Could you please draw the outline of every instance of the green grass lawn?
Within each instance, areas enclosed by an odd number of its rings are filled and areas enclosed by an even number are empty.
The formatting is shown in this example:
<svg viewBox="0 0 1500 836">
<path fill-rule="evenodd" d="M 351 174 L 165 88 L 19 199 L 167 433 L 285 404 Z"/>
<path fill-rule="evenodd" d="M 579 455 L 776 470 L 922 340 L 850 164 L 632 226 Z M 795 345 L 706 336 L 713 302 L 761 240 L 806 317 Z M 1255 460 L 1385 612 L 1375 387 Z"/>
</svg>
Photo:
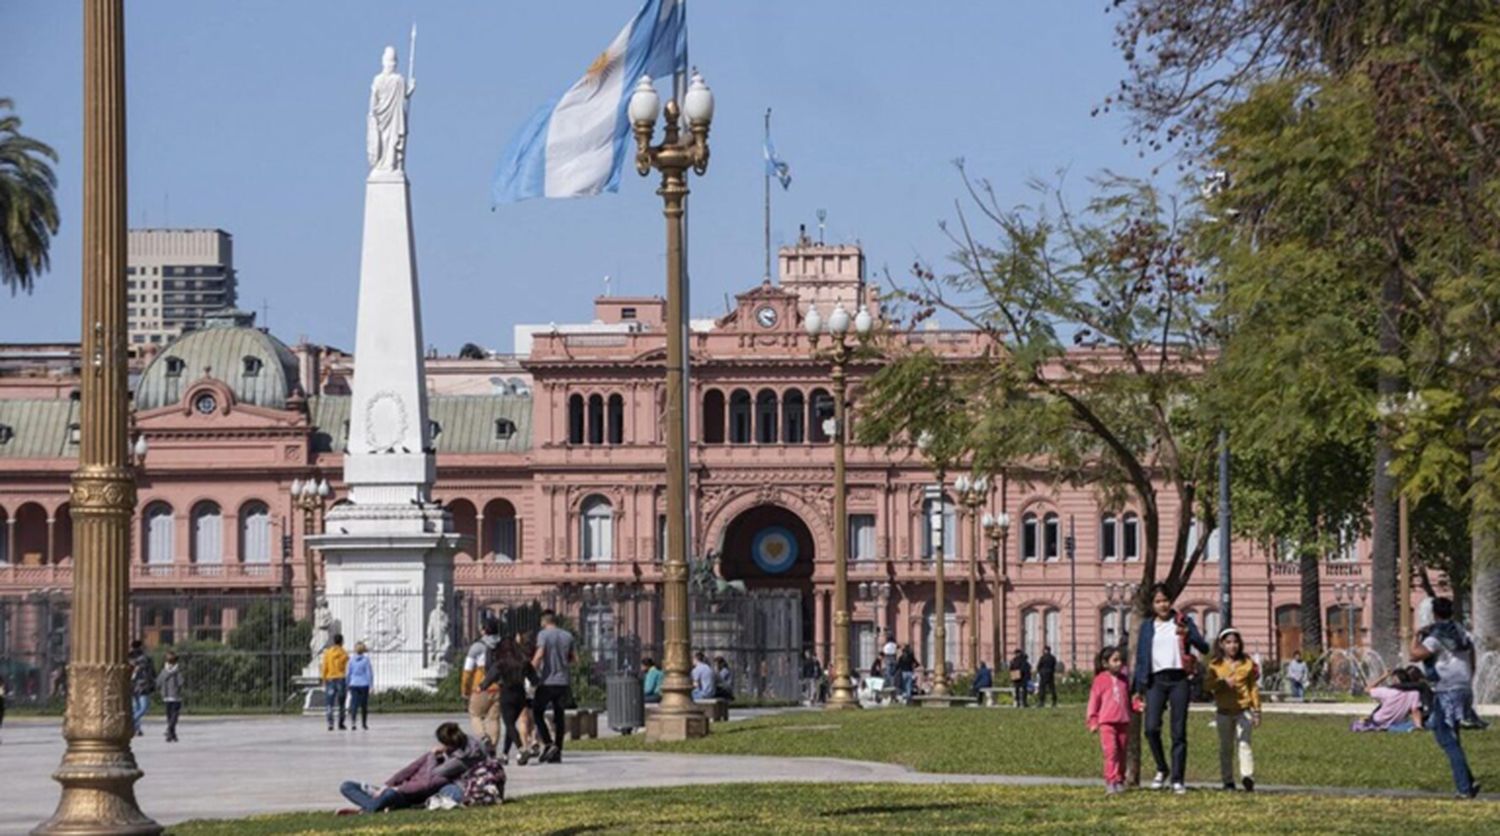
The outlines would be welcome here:
<svg viewBox="0 0 1500 836">
<path fill-rule="evenodd" d="M 372 816 L 335 817 L 330 813 L 280 815 L 221 822 L 192 822 L 172 828 L 170 833 L 194 836 L 341 832 L 362 833 L 465 834 L 496 832 L 521 834 L 794 832 L 802 833 L 935 832 L 1017 833 L 1062 832 L 1117 833 L 1299 833 L 1316 831 L 1358 834 L 1494 833 L 1495 805 L 1423 799 L 1415 800 L 1195 792 L 1184 798 L 1142 791 L 1109 798 L 1093 789 L 999 787 L 976 785 L 822 785 L 764 784 L 611 791 L 530 797 L 500 807 L 446 812 L 408 811 Z"/>
<path fill-rule="evenodd" d="M 925 772 L 1094 777 L 1101 775 L 1098 739 L 1084 729 L 1082 705 L 1053 709 L 877 709 L 852 712 L 797 712 L 715 726 L 708 738 L 648 748 L 641 735 L 569 744 L 578 748 L 706 753 L 834 757 L 901 764 Z M 1257 779 L 1263 784 L 1413 789 L 1452 792 L 1447 760 L 1428 734 L 1350 733 L 1350 718 L 1268 714 L 1254 736 Z M 1218 781 L 1218 744 L 1209 713 L 1192 712 L 1189 718 L 1189 781 Z M 1500 789 L 1500 730 L 1465 733 L 1463 742 L 1476 775 L 1493 789 Z"/>
</svg>

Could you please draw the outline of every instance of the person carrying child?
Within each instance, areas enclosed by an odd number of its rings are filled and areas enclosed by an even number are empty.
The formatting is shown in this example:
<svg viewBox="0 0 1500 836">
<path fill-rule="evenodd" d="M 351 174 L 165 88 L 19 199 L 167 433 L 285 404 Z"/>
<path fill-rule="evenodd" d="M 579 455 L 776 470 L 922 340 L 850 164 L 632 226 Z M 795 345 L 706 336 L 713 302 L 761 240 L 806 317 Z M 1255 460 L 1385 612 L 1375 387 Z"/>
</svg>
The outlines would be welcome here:
<svg viewBox="0 0 1500 836">
<path fill-rule="evenodd" d="M 1128 731 L 1134 710 L 1129 678 L 1125 668 L 1123 651 L 1116 647 L 1106 647 L 1099 654 L 1096 665 L 1096 675 L 1093 681 L 1087 706 L 1086 722 L 1089 731 L 1099 734 L 1103 758 L 1103 772 L 1107 795 L 1124 792 Z"/>
<path fill-rule="evenodd" d="M 1205 690 L 1214 698 L 1217 708 L 1215 720 L 1218 732 L 1221 779 L 1225 790 L 1235 791 L 1232 749 L 1237 750 L 1240 774 L 1245 791 L 1253 792 L 1255 786 L 1253 753 L 1251 746 L 1251 730 L 1260 724 L 1261 706 L 1258 686 L 1259 674 L 1258 665 L 1246 654 L 1242 636 L 1234 627 L 1222 629 L 1217 638 L 1205 680 Z"/>
</svg>

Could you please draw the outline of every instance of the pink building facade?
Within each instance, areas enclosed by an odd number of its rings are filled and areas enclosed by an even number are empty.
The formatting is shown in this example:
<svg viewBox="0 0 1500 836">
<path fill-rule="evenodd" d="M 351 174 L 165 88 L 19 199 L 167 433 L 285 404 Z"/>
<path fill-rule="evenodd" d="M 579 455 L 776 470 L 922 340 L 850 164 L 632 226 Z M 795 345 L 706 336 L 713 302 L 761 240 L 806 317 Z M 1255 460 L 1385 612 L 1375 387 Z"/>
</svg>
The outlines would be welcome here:
<svg viewBox="0 0 1500 836">
<path fill-rule="evenodd" d="M 555 593 L 583 608 L 581 590 L 652 590 L 660 583 L 665 523 L 663 302 L 655 298 L 600 298 L 593 323 L 638 323 L 622 330 L 559 327 L 534 335 L 527 357 L 429 361 L 438 462 L 436 492 L 475 547 L 457 559 L 455 584 L 474 597 Z M 153 356 L 137 378 L 133 433 L 145 437 L 131 574 L 133 588 L 156 598 L 211 593 L 248 597 L 282 591 L 302 600 L 309 587 L 301 538 L 321 525 L 321 515 L 298 509 L 290 490 L 295 479 L 327 478 L 339 502 L 351 358 L 330 349 L 286 346 L 241 315 L 211 322 Z M 848 451 L 849 562 L 856 662 L 867 667 L 885 630 L 930 661 L 935 577 L 930 515 L 943 516 L 949 662 L 960 672 L 974 667 L 970 637 L 989 663 L 1021 646 L 1034 656 L 1048 644 L 1066 667 L 1087 666 L 1098 648 L 1129 630 L 1127 600 L 1140 575 L 1141 525 L 1132 507 L 1106 507 L 1091 492 L 1058 484 L 1043 467 L 994 475 L 994 488 L 976 509 L 959 506 L 950 484 L 940 500 L 923 461 L 852 445 Z M 833 447 L 821 427 L 833 408 L 827 361 L 812 351 L 801 325 L 808 304 L 877 307 L 857 247 L 804 244 L 780 252 L 780 279 L 740 293 L 731 311 L 691 332 L 690 494 L 693 552 L 718 556 L 720 574 L 755 589 L 789 589 L 802 600 L 804 642 L 830 659 L 833 574 Z M 52 357 L 42 379 L 24 383 L 26 363 L 10 365 L 0 393 L 0 599 L 66 593 L 72 584 L 68 483 L 76 462 L 77 403 Z M 1246 541 L 1233 543 L 1233 615 L 1253 651 L 1275 660 L 1298 648 L 1299 568 Z M 1371 579 L 1363 542 L 1319 568 L 1330 645 L 1366 644 L 1368 624 L 1359 596 Z M 162 605 L 136 616 L 146 638 L 227 634 L 243 609 Z M 1213 547 L 1179 602 L 1211 631 L 1217 628 L 1219 567 Z M 909 337 L 958 355 L 978 351 L 974 333 L 930 330 Z M 1002 544 L 980 533 L 975 519 L 987 512 L 1012 520 Z M 859 421 L 861 382 L 875 367 L 851 366 L 851 423 Z M 659 626 L 613 611 L 652 644 Z M 1162 542 L 1176 535 L 1177 508 L 1164 508 Z M 1077 538 L 1073 563 L 1063 547 L 1070 527 Z"/>
</svg>

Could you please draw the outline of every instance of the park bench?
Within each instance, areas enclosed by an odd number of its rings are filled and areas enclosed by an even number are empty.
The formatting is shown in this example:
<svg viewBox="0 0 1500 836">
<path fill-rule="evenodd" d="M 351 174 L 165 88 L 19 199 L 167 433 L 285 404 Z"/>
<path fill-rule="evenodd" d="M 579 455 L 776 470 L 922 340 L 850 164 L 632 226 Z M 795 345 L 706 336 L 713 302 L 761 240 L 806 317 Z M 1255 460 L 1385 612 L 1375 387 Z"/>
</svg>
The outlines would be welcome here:
<svg viewBox="0 0 1500 836">
<path fill-rule="evenodd" d="M 1002 700 L 1010 697 L 1011 693 L 1011 688 L 994 687 L 980 689 L 981 694 L 980 705 L 983 707 L 998 707 L 1002 704 Z"/>
<path fill-rule="evenodd" d="M 592 738 L 598 738 L 598 712 L 590 709 L 577 708 L 564 711 L 564 733 L 568 739 L 576 741 L 585 737 Z M 547 717 L 547 721 L 555 737 L 559 736 L 549 713 Z"/>
<path fill-rule="evenodd" d="M 729 720 L 729 701 L 715 698 L 716 699 L 699 699 L 694 701 L 696 705 L 701 706 L 710 722 L 723 722 Z"/>
</svg>

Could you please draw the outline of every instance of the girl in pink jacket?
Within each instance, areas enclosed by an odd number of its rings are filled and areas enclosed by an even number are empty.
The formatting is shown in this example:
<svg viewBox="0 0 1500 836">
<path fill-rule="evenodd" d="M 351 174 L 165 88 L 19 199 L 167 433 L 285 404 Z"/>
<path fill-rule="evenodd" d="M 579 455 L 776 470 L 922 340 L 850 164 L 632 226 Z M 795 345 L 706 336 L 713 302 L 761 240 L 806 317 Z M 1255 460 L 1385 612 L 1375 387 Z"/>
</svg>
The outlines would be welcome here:
<svg viewBox="0 0 1500 836">
<path fill-rule="evenodd" d="M 1127 734 L 1133 711 L 1129 677 L 1125 669 L 1123 651 L 1114 647 L 1107 647 L 1100 653 L 1087 707 L 1087 726 L 1090 732 L 1098 732 L 1103 754 L 1103 770 L 1107 794 L 1124 792 Z"/>
</svg>

